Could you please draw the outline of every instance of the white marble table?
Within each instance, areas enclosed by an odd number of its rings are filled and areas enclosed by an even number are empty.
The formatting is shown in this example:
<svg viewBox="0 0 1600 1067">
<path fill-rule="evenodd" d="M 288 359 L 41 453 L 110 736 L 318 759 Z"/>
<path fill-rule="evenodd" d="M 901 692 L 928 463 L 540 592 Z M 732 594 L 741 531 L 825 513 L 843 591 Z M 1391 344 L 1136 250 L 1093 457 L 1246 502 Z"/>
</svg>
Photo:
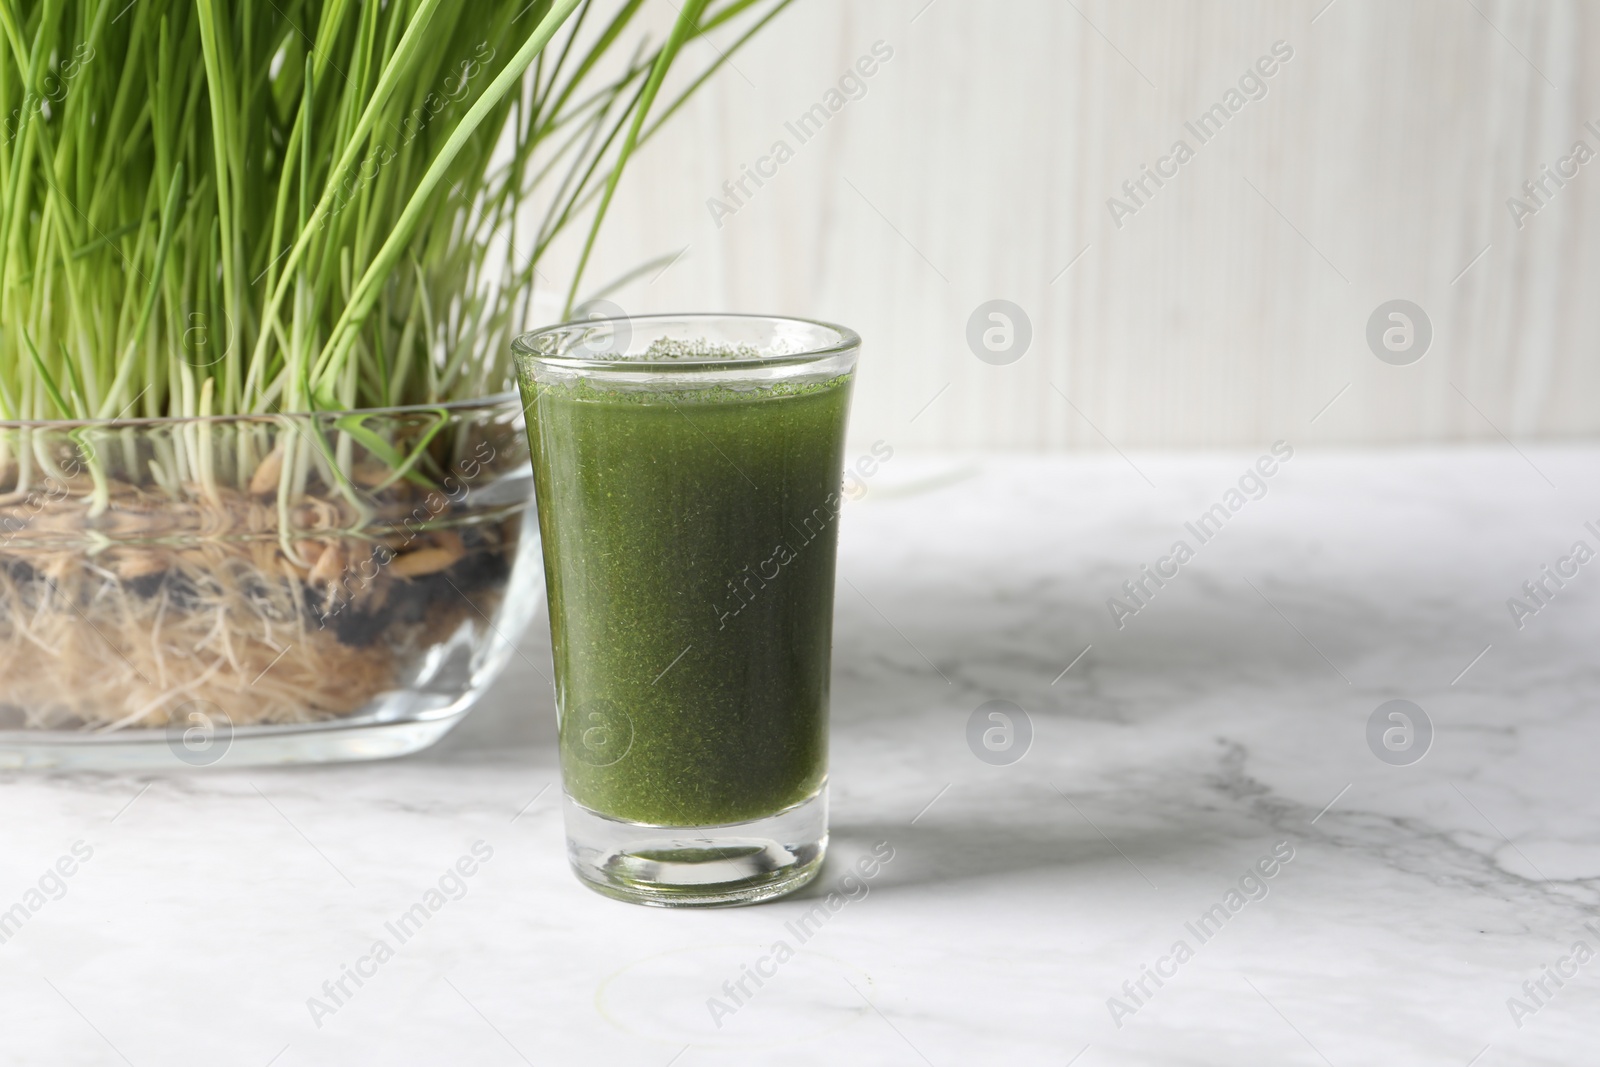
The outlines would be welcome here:
<svg viewBox="0 0 1600 1067">
<path fill-rule="evenodd" d="M 4 774 L 0 910 L 40 883 L 65 889 L 0 948 L 0 1064 L 246 1065 L 497 1064 L 1079 1064 L 1575 1065 L 1600 1056 L 1600 960 L 1564 962 L 1577 940 L 1600 952 L 1600 660 L 1600 560 L 1583 567 L 1518 629 L 1505 602 L 1581 539 L 1600 547 L 1600 448 L 1297 454 L 1203 546 L 1183 528 L 1233 485 L 1259 454 L 1070 459 L 894 459 L 845 512 L 836 642 L 832 861 L 806 897 L 743 910 L 678 913 L 627 907 L 583 890 L 565 869 L 558 803 L 543 623 L 492 697 L 436 751 L 397 763 L 144 777 Z M 1431 751 L 1410 766 L 1383 763 L 1366 741 L 1372 711 L 1395 698 L 1413 700 L 1434 724 Z M 1025 708 L 1035 735 L 1021 762 L 990 766 L 968 750 L 968 716 L 994 698 Z M 1197 552 L 1119 631 L 1104 602 L 1182 537 Z M 782 940 L 796 953 L 716 1025 L 707 1004 Z M 444 881 L 453 898 L 402 943 L 387 929 L 479 843 L 472 876 Z M 852 894 L 801 945 L 793 925 L 833 889 Z M 841 881 L 877 841 L 894 856 L 866 883 Z M 350 966 L 368 973 L 336 1004 L 324 993 Z M 1246 877 L 1275 848 L 1293 858 L 1259 881 Z M 80 842 L 70 878 L 47 875 Z M 398 948 L 379 963 L 368 954 L 379 937 Z"/>
</svg>

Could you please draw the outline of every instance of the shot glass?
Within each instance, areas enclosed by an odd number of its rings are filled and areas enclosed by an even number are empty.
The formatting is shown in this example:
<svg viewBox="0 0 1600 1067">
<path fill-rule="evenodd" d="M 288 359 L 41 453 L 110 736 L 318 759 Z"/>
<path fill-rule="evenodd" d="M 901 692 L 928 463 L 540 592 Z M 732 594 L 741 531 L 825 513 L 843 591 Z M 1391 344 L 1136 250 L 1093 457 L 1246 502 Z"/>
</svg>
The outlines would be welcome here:
<svg viewBox="0 0 1600 1067">
<path fill-rule="evenodd" d="M 819 873 L 827 842 L 827 745 L 833 605 L 845 426 L 860 340 L 849 328 L 798 319 L 736 315 L 664 315 L 596 320 L 531 332 L 514 343 L 532 456 L 550 610 L 568 855 L 578 878 L 605 895 L 658 907 L 750 904 L 794 891 Z"/>
</svg>

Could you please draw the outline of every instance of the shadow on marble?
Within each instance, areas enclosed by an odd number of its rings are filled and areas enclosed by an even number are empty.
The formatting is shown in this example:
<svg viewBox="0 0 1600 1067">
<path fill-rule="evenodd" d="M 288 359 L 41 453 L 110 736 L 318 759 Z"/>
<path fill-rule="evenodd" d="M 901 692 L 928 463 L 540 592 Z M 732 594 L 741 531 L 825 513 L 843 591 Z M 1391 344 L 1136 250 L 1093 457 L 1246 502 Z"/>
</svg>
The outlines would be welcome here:
<svg viewBox="0 0 1600 1067">
<path fill-rule="evenodd" d="M 895 858 L 872 879 L 872 893 L 887 893 L 941 886 L 969 880 L 991 881 L 1054 872 L 1066 877 L 1079 870 L 1084 880 L 1099 880 L 1102 869 L 1115 869 L 1137 888 L 1160 885 L 1147 879 L 1159 870 L 1195 864 L 1206 870 L 1237 850 L 1237 846 L 1216 834 L 1216 827 L 1177 826 L 1140 836 L 1131 834 L 1119 842 L 1122 853 L 1098 836 L 1090 827 L 1064 820 L 1056 827 L 1042 823 L 1000 828 L 988 822 L 936 827 L 909 827 L 903 823 L 836 823 L 830 828 L 831 850 L 821 877 L 797 896 L 801 899 L 822 896 L 837 888 L 841 878 L 853 873 L 851 857 L 870 852 L 874 844 L 887 840 L 895 849 Z"/>
</svg>

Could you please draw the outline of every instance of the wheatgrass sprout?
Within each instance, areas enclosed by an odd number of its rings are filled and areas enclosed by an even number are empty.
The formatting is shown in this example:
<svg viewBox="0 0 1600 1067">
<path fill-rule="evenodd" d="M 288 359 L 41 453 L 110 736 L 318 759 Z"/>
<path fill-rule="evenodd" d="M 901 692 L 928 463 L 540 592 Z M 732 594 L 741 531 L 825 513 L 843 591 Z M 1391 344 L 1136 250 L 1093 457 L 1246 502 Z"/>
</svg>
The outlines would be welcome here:
<svg viewBox="0 0 1600 1067">
<path fill-rule="evenodd" d="M 440 629 L 474 617 L 427 592 L 474 594 L 479 616 L 516 548 L 521 501 L 491 513 L 474 511 L 447 489 L 467 459 L 498 472 L 517 451 L 460 406 L 508 388 L 510 342 L 529 322 L 538 267 L 561 232 L 586 228 L 576 271 L 552 284 L 571 312 L 599 229 L 630 156 L 790 1 L 786 0 L 0 0 L 0 723 L 13 712 L 34 725 L 78 723 L 107 728 L 162 724 L 187 700 L 217 704 L 238 723 L 304 721 L 352 712 L 405 671 L 409 645 L 383 626 Z"/>
<path fill-rule="evenodd" d="M 8 420 L 127 418 L 386 407 L 481 395 L 504 387 L 509 336 L 523 326 L 540 258 L 560 231 L 591 212 L 595 229 L 630 153 L 788 0 L 690 0 L 678 5 L 668 39 L 620 61 L 645 0 L 435 0 L 0 0 L 0 416 Z M 710 66 L 660 106 L 657 99 L 684 41 L 730 24 Z M 542 196 L 548 209 L 532 235 L 519 211 Z"/>
</svg>

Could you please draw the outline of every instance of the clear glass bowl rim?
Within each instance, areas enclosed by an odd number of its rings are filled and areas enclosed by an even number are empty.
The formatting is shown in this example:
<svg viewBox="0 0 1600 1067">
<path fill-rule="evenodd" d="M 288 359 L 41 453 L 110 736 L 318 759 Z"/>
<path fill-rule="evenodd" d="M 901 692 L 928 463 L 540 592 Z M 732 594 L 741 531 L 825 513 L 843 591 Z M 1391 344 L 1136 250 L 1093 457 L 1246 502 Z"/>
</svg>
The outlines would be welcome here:
<svg viewBox="0 0 1600 1067">
<path fill-rule="evenodd" d="M 838 324 L 799 316 L 753 313 L 685 312 L 599 318 L 553 325 L 521 334 L 512 341 L 512 352 L 519 365 L 526 361 L 562 370 L 604 373 L 698 374 L 715 371 L 746 371 L 754 369 L 803 365 L 854 352 L 861 347 L 861 338 L 856 331 Z M 733 320 L 796 323 L 831 331 L 839 337 L 834 343 L 807 349 L 803 352 L 734 359 L 595 359 L 546 354 L 533 349 L 535 339 L 584 331 L 609 323 L 636 324 L 687 320 L 711 323 Z"/>
</svg>

